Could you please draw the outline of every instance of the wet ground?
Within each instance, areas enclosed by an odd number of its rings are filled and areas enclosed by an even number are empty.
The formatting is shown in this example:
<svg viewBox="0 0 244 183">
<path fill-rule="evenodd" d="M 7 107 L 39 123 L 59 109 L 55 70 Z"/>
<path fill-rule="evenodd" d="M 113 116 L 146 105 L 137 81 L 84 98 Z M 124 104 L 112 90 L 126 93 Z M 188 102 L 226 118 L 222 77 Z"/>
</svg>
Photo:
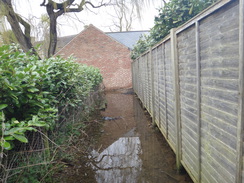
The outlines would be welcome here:
<svg viewBox="0 0 244 183">
<path fill-rule="evenodd" d="M 95 145 L 91 149 L 86 162 L 82 159 L 79 165 L 66 171 L 67 175 L 66 178 L 62 178 L 63 182 L 102 183 L 186 183 L 192 183 L 190 177 L 185 173 L 178 174 L 176 170 L 175 159 L 175 155 L 159 131 L 154 127 L 152 127 L 150 118 L 140 104 L 139 100 L 131 92 L 125 91 L 118 91 L 116 92 L 111 92 L 106 94 L 107 106 L 106 110 L 101 113 L 105 120 L 105 121 L 101 123 L 98 130 L 88 138 L 95 138 Z"/>
<path fill-rule="evenodd" d="M 96 159 L 97 163 L 95 168 L 96 170 L 95 178 L 98 183 L 161 183 L 192 182 L 187 174 L 177 174 L 175 167 L 175 155 L 159 131 L 151 126 L 151 121 L 149 117 L 142 108 L 137 98 L 133 95 L 121 92 L 112 92 L 106 94 L 107 104 L 107 109 L 101 114 L 105 117 L 117 118 L 114 120 L 106 120 L 102 129 L 102 134 L 99 140 L 97 148 L 93 150 L 93 155 Z"/>
</svg>

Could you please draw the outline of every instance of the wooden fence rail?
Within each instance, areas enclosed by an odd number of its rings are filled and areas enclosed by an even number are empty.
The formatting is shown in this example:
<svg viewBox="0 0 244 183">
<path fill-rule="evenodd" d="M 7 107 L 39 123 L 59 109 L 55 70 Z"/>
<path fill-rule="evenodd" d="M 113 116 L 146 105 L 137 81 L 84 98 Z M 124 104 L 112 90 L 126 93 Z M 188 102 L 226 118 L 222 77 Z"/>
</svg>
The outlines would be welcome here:
<svg viewBox="0 0 244 183">
<path fill-rule="evenodd" d="M 218 2 L 179 28 L 173 29 L 167 37 L 142 55 L 132 63 L 133 81 L 133 88 L 145 107 L 148 111 L 175 153 L 178 169 L 182 164 L 195 182 L 223 183 L 244 182 L 243 159 L 243 147 L 244 89 L 243 79 L 244 75 L 244 17 L 244 0 L 223 0 Z"/>
</svg>

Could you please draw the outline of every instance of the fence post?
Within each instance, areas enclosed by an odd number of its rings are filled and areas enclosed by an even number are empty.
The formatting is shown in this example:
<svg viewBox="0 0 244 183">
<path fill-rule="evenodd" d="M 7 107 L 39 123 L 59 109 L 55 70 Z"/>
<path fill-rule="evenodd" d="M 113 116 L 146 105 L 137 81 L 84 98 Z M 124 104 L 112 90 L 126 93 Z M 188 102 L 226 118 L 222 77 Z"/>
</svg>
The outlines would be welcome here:
<svg viewBox="0 0 244 183">
<path fill-rule="evenodd" d="M 174 115 L 175 120 L 176 132 L 175 131 L 176 137 L 176 163 L 177 169 L 179 172 L 182 166 L 181 163 L 181 144 L 182 142 L 181 137 L 181 133 L 180 114 L 180 104 L 179 77 L 179 69 L 177 45 L 177 39 L 175 29 L 171 29 L 170 33 L 171 45 L 171 55 L 173 70 L 173 78 L 174 92 L 174 96 L 175 102 L 174 107 L 175 117 Z"/>
<path fill-rule="evenodd" d="M 154 77 L 154 62 L 152 58 L 152 47 L 150 47 L 149 57 L 151 64 L 151 84 L 152 100 L 152 117 L 153 127 L 155 124 L 155 92 L 154 79 L 155 75 Z"/>
<path fill-rule="evenodd" d="M 199 28 L 199 23 L 200 22 L 196 21 L 195 26 L 196 45 L 196 68 L 197 76 L 196 74 L 197 80 L 197 124 L 198 122 L 197 131 L 198 137 L 197 141 L 198 147 L 197 149 L 198 153 L 198 182 L 201 182 L 201 78 L 200 74 L 201 70 L 200 65 L 200 51 Z"/>
<path fill-rule="evenodd" d="M 242 182 L 243 176 L 242 178 L 243 160 L 243 129 L 244 109 L 244 100 L 243 102 L 244 96 L 244 49 L 244 4 L 244 0 L 240 0 L 239 3 L 239 50 L 239 108 L 238 115 L 237 134 L 237 154 L 236 163 L 237 167 L 236 174 L 236 183 L 238 183 Z"/>
<path fill-rule="evenodd" d="M 131 64 L 131 69 L 132 83 L 132 87 L 135 91 L 134 82 L 135 84 L 134 79 L 134 66 L 133 68 L 134 64 L 134 61 L 132 61 Z"/>
<path fill-rule="evenodd" d="M 159 87 L 160 79 L 159 74 L 160 76 L 159 72 L 160 73 L 159 65 L 160 65 L 159 63 L 160 61 L 158 57 L 158 48 L 159 47 L 155 48 L 157 50 L 156 57 L 156 67 L 155 65 L 157 72 L 155 70 L 156 76 L 157 88 L 155 88 L 155 94 L 157 91 L 158 110 L 157 108 L 158 123 L 158 127 L 160 128 L 160 121 L 161 123 L 160 114 L 160 110 L 161 112 L 160 105 L 160 96 Z M 155 108 L 155 112 L 156 114 L 156 110 Z M 156 121 L 156 117 L 155 115 L 155 119 Z"/>
<path fill-rule="evenodd" d="M 168 136 L 168 117 L 167 113 L 168 109 L 167 98 L 166 83 L 166 69 L 165 54 L 165 44 L 161 45 L 163 46 L 162 49 L 163 59 L 162 57 L 163 64 L 162 62 L 163 66 L 163 72 L 164 82 L 164 86 L 163 95 L 165 99 L 165 116 L 164 121 L 165 119 L 165 132 L 166 132 L 165 134 L 167 141 L 169 137 Z"/>
</svg>

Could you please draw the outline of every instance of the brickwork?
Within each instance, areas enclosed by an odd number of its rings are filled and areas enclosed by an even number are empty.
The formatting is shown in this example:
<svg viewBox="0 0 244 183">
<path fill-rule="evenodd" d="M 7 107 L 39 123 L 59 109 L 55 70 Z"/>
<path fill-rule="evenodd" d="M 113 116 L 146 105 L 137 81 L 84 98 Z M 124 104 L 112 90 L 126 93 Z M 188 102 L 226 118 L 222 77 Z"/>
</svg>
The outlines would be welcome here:
<svg viewBox="0 0 244 183">
<path fill-rule="evenodd" d="M 131 67 L 130 50 L 125 46 L 107 35 L 103 32 L 92 25 L 89 26 L 79 34 L 66 45 L 61 50 L 56 53 L 56 55 L 60 55 L 64 57 L 68 57 L 72 54 L 77 60 L 77 62 L 84 64 L 91 65 L 100 69 L 103 77 L 103 82 L 106 90 L 109 90 L 121 88 L 127 88 L 132 86 L 131 71 Z"/>
</svg>

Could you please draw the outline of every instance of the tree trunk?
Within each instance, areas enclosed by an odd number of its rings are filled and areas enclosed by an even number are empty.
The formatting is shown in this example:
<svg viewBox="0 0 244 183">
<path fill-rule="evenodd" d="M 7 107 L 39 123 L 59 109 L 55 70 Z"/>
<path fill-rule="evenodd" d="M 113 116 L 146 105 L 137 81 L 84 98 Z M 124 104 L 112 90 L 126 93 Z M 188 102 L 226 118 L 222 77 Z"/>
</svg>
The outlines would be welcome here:
<svg viewBox="0 0 244 183">
<path fill-rule="evenodd" d="M 56 50 L 57 40 L 57 18 L 55 17 L 50 17 L 50 38 L 49 47 L 48 54 L 48 58 L 54 55 Z"/>
<path fill-rule="evenodd" d="M 55 14 L 54 10 L 53 5 L 49 4 L 46 7 L 46 9 L 48 13 L 50 20 L 50 39 L 48 53 L 48 58 L 55 54 L 57 42 L 57 17 L 59 17 Z"/>
<path fill-rule="evenodd" d="M 24 52 L 29 52 L 32 54 L 38 55 L 33 46 L 31 42 L 30 31 L 30 25 L 26 22 L 14 12 L 11 0 L 0 0 L 0 5 L 2 5 L 4 9 L 4 15 L 6 16 L 9 23 L 16 37 L 16 38 Z M 23 32 L 20 25 L 20 21 L 23 26 L 24 26 L 25 30 L 25 35 Z"/>
</svg>

